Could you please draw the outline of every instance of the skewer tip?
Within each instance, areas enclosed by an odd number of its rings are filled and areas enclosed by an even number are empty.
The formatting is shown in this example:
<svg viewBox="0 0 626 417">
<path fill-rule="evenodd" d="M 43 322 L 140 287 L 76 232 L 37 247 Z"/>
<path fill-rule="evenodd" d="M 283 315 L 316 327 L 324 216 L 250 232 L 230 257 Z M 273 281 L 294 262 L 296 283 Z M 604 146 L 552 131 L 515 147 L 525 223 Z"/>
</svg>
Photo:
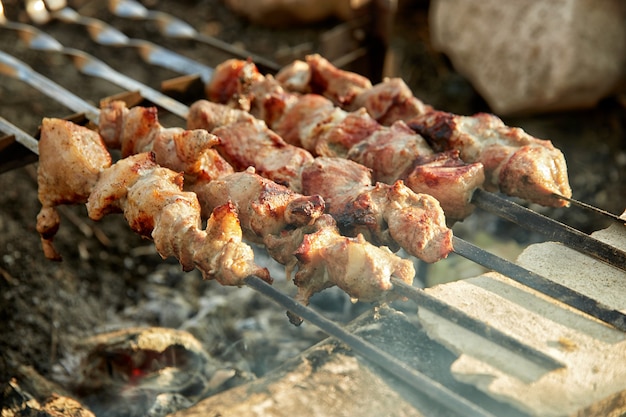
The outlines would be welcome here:
<svg viewBox="0 0 626 417">
<path fill-rule="evenodd" d="M 555 193 L 552 194 L 556 198 L 562 199 L 570 203 L 586 209 L 609 218 L 615 221 L 622 223 L 626 223 L 626 218 L 617 215 L 587 203 L 568 197 Z"/>
</svg>

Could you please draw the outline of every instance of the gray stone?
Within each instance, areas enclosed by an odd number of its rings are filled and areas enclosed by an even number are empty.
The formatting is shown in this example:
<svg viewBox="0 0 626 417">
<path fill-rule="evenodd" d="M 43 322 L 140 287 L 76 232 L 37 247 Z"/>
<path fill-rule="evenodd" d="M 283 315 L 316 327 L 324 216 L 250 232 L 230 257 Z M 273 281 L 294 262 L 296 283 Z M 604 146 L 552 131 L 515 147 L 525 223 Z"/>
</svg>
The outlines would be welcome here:
<svg viewBox="0 0 626 417">
<path fill-rule="evenodd" d="M 503 115 L 561 110 L 594 106 L 599 100 L 611 94 L 624 76 L 626 63 L 626 3 L 621 0 L 561 0 L 557 1 L 525 0 L 503 2 L 499 0 L 432 0 L 429 19 L 433 46 L 450 58 L 456 70 L 467 78 L 488 103 L 494 112 Z"/>
<path fill-rule="evenodd" d="M 476 277 L 427 289 L 430 294 L 547 355 L 563 365 L 556 369 L 532 362 L 513 351 L 506 350 L 425 309 L 419 311 L 421 322 L 429 335 L 460 355 L 450 368 L 458 380 L 475 386 L 493 397 L 510 403 L 532 416 L 622 416 L 626 411 L 626 334 L 497 273 L 489 273 Z M 529 246 L 518 258 L 519 264 L 545 277 L 593 298 L 606 306 L 622 312 L 626 311 L 626 273 L 557 243 L 547 242 Z M 592 235 L 622 250 L 626 249 L 626 227 L 622 224 L 616 224 Z"/>
</svg>

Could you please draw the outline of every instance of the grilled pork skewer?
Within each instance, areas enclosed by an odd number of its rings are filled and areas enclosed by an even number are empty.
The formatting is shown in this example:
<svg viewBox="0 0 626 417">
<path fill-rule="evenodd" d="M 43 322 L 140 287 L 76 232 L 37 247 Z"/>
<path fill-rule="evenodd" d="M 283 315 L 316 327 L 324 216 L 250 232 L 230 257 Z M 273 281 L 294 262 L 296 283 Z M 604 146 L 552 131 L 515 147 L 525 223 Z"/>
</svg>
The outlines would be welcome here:
<svg viewBox="0 0 626 417">
<path fill-rule="evenodd" d="M 317 156 L 323 156 L 347 158 L 371 168 L 374 181 L 392 184 L 399 179 L 405 179 L 406 184 L 415 192 L 429 194 L 438 199 L 448 219 L 462 219 L 471 213 L 473 207 L 469 201 L 474 190 L 482 185 L 484 174 L 481 163 L 467 164 L 460 160 L 457 153 L 435 154 L 422 137 L 416 134 L 402 122 L 386 127 L 379 124 L 363 110 L 350 113 L 336 107 L 328 100 L 318 95 L 299 96 L 285 91 L 271 76 L 265 77 L 258 73 L 254 64 L 235 60 L 230 60 L 218 66 L 208 87 L 209 97 L 215 102 L 226 103 L 230 102 L 236 107 L 248 111 L 265 122 L 288 143 L 305 148 Z"/>
<path fill-rule="evenodd" d="M 296 61 L 284 68 L 276 75 L 276 79 L 289 90 L 301 93 L 315 93 L 323 95 L 346 110 L 356 110 L 363 106 L 374 119 L 385 125 L 390 125 L 399 120 L 405 121 L 411 128 L 426 138 L 436 151 L 459 150 L 461 158 L 467 162 L 482 162 L 487 173 L 486 190 L 497 190 L 547 206 L 566 206 L 572 193 L 568 181 L 566 164 L 562 153 L 548 141 L 535 138 L 518 128 L 507 127 L 496 115 L 481 113 L 471 116 L 462 116 L 435 110 L 419 101 L 401 79 L 393 78 L 387 79 L 373 87 L 368 79 L 355 73 L 338 69 L 320 55 L 306 56 L 306 61 Z M 543 172 L 545 175 L 528 175 L 529 172 Z M 520 185 L 530 181 L 533 187 Z"/>
<path fill-rule="evenodd" d="M 245 278 L 250 275 L 255 275 L 270 282 L 269 271 L 254 264 L 252 248 L 242 241 L 242 232 L 234 205 L 225 204 L 216 208 L 208 220 L 206 228 L 201 230 L 200 206 L 195 194 L 182 191 L 183 178 L 181 174 L 157 165 L 153 153 L 142 153 L 123 159 L 112 165 L 110 156 L 100 136 L 95 132 L 65 120 L 44 118 L 42 125 L 39 146 L 40 161 L 38 170 L 39 196 L 42 206 L 37 221 L 37 229 L 41 235 L 45 255 L 49 258 L 59 260 L 60 256 L 51 243 L 59 225 L 59 218 L 55 208 L 57 205 L 86 203 L 90 218 L 98 220 L 108 213 L 122 212 L 131 228 L 142 236 L 153 239 L 158 252 L 163 257 L 174 256 L 179 260 L 183 269 L 187 271 L 197 267 L 206 279 L 215 279 L 223 285 L 242 285 Z"/>
<path fill-rule="evenodd" d="M 410 254 L 428 262 L 435 262 L 446 257 L 452 249 L 451 239 L 452 233 L 445 225 L 445 218 L 438 201 L 429 195 L 415 193 L 398 180 L 392 185 L 380 183 L 373 184 L 369 168 L 343 158 L 313 157 L 303 149 L 286 143 L 262 121 L 252 117 L 249 113 L 206 101 L 200 101 L 191 106 L 187 123 L 190 129 L 206 128 L 221 138 L 221 143 L 216 149 L 239 171 L 253 165 L 259 174 L 276 181 L 283 181 L 289 187 L 306 195 L 320 194 L 325 200 L 327 210 L 336 220 L 342 232 L 354 236 L 360 233 L 373 243 L 390 247 L 394 251 L 402 247 Z"/>
<path fill-rule="evenodd" d="M 507 127 L 495 116 L 464 119 L 445 124 L 439 121 L 433 121 L 429 114 L 439 114 L 431 111 L 415 117 L 410 124 L 415 129 L 411 129 L 400 121 L 396 121 L 389 129 L 400 126 L 408 131 L 417 129 L 428 136 L 437 135 L 432 141 L 446 142 L 449 146 L 439 146 L 438 150 L 456 149 L 465 162 L 483 163 L 485 170 L 487 189 L 494 189 L 544 205 L 560 207 L 569 204 L 563 199 L 555 198 L 554 194 L 571 196 L 563 154 L 548 141 L 532 138 L 521 130 Z M 229 102 L 265 119 L 269 126 L 291 143 L 299 141 L 305 148 L 319 152 L 324 151 L 323 145 L 330 135 L 348 129 L 348 137 L 354 133 L 348 128 L 355 123 L 348 123 L 349 117 L 355 118 L 359 111 L 348 113 L 335 107 L 329 100 L 317 95 L 315 99 L 287 92 L 273 77 L 260 75 L 252 63 L 230 60 L 218 66 L 212 80 L 207 86 L 207 92 L 212 100 L 226 102 L 229 92 L 236 98 Z M 407 146 L 395 138 L 379 149 L 378 144 L 386 141 L 376 138 L 373 130 L 363 141 L 366 152 L 349 150 L 348 157 L 368 166 L 368 158 L 378 161 L 384 161 L 386 153 L 398 155 L 403 148 L 406 153 Z M 417 128 L 422 120 L 427 120 L 429 129 L 421 130 Z M 418 160 L 419 155 L 411 152 L 408 161 Z M 366 111 L 361 110 L 360 120 L 369 116 Z M 337 141 L 331 141 L 334 151 L 338 146 Z M 392 166 L 396 165 L 384 162 L 379 165 Z M 367 154 L 375 151 L 376 158 Z M 339 146 L 347 144 L 345 138 Z M 377 180 L 376 167 L 372 167 Z"/>
<path fill-rule="evenodd" d="M 370 116 L 383 125 L 390 125 L 399 120 L 409 120 L 416 116 L 427 113 L 432 108 L 416 98 L 411 90 L 401 78 L 387 78 L 373 86 L 368 78 L 354 72 L 339 69 L 319 54 L 312 54 L 305 57 L 305 61 L 297 60 L 282 68 L 276 75 L 276 79 L 286 90 L 303 94 L 312 93 L 322 95 L 330 100 L 336 105 L 348 111 L 355 111 L 363 107 Z"/>
<path fill-rule="evenodd" d="M 121 102 L 114 101 L 103 106 L 101 113 L 101 130 L 106 142 L 122 148 L 124 155 L 149 150 L 156 154 L 155 159 L 189 173 L 190 183 L 186 186 L 194 192 L 204 210 L 210 212 L 226 204 L 231 204 L 235 207 L 246 240 L 264 244 L 273 258 L 287 267 L 288 272 L 295 270 L 294 282 L 298 287 L 297 299 L 306 305 L 312 294 L 334 285 L 339 286 L 353 298 L 368 302 L 384 300 L 392 287 L 391 276 L 395 277 L 412 284 L 414 270 L 412 262 L 398 257 L 387 248 L 376 247 L 359 235 L 349 238 L 341 235 L 335 221 L 331 216 L 323 214 L 325 206 L 320 196 L 304 196 L 256 174 L 253 169 L 233 174 L 230 167 L 223 175 L 211 178 L 197 173 L 207 172 L 206 161 L 207 147 L 220 142 L 216 136 L 198 128 L 182 134 L 179 128 L 164 128 L 158 123 L 155 110 L 139 107 L 129 109 Z M 213 137 L 211 141 L 206 140 L 206 135 Z M 185 144 L 178 144 L 177 139 L 183 140 Z"/>
<path fill-rule="evenodd" d="M 431 111 L 408 121 L 408 125 L 414 130 L 425 136 L 436 150 L 459 149 L 461 158 L 465 161 L 480 161 L 485 167 L 486 176 L 485 189 L 490 190 L 499 190 L 506 194 L 516 196 L 546 206 L 568 206 L 566 199 L 555 198 L 554 194 L 569 198 L 572 194 L 568 179 L 566 161 L 561 151 L 553 146 L 550 141 L 538 139 L 518 128 L 507 127 L 496 115 L 481 113 L 471 116 L 462 116 L 440 111 Z"/>
</svg>

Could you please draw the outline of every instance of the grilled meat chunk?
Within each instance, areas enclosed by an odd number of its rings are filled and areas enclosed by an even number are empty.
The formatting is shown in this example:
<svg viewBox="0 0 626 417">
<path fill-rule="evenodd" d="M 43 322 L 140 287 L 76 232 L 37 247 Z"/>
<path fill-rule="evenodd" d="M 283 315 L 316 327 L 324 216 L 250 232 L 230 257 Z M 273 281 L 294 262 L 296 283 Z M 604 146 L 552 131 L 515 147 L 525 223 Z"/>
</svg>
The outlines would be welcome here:
<svg viewBox="0 0 626 417">
<path fill-rule="evenodd" d="M 356 73 L 339 69 L 333 65 L 319 54 L 307 55 L 305 61 L 297 60 L 283 68 L 276 76 L 279 83 L 289 91 L 301 93 L 312 93 L 322 95 L 330 100 L 335 104 L 349 111 L 353 111 L 363 108 L 377 121 L 384 125 L 390 125 L 399 120 L 406 120 L 426 112 L 431 108 L 415 97 L 410 89 L 401 78 L 388 78 L 373 86 L 368 79 Z"/>
<path fill-rule="evenodd" d="M 484 165 L 486 178 L 485 187 L 489 190 L 499 190 L 507 194 L 523 198 L 545 206 L 561 207 L 568 204 L 565 200 L 553 197 L 554 193 L 571 198 L 571 190 L 568 180 L 566 161 L 561 151 L 553 146 L 550 141 L 538 139 L 520 129 L 507 126 L 495 115 L 482 113 L 471 116 L 462 116 L 440 111 L 433 111 L 409 121 L 410 126 L 429 140 L 437 150 L 446 150 L 457 149 L 464 161 L 480 162 Z"/>
<path fill-rule="evenodd" d="M 445 209 L 446 217 L 453 219 L 464 219 L 472 213 L 473 209 L 471 201 L 474 190 L 481 187 L 485 181 L 485 173 L 481 163 L 466 164 L 459 156 L 459 152 L 455 150 L 417 159 L 414 163 L 402 176 L 406 185 L 417 194 L 423 193 L 435 197 Z"/>
<path fill-rule="evenodd" d="M 289 184 L 293 190 L 309 195 L 321 195 L 328 202 L 333 201 L 326 209 L 338 222 L 341 232 L 347 235 L 356 236 L 361 233 L 374 244 L 387 246 L 396 252 L 401 246 L 411 254 L 429 262 L 434 262 L 446 256 L 452 248 L 450 243 L 451 232 L 445 225 L 445 219 L 439 203 L 432 197 L 424 195 L 416 195 L 401 182 L 390 185 L 379 183 L 373 186 L 369 168 L 346 159 L 318 157 L 314 159 L 305 150 L 285 143 L 260 120 L 249 120 L 227 124 L 233 117 L 218 109 L 221 105 L 204 101 L 193 104 L 188 122 L 190 126 L 198 128 L 208 121 L 208 125 L 215 126 L 220 125 L 220 116 L 226 124 L 212 131 L 221 137 L 223 143 L 219 148 L 227 160 L 231 161 L 235 167 L 253 166 L 260 169 L 257 173 L 273 180 L 284 178 L 285 168 L 289 168 Z M 233 109 L 231 113 L 242 111 Z M 305 152 L 307 157 L 299 157 Z M 212 118 L 212 109 L 216 109 Z"/>
<path fill-rule="evenodd" d="M 185 172 L 186 182 L 208 181 L 234 172 L 232 168 L 220 155 L 214 148 L 220 141 L 218 137 L 209 133 L 205 129 L 189 130 L 181 128 L 166 128 L 161 125 L 158 119 L 158 110 L 154 107 L 139 107 L 127 108 L 124 102 L 118 101 L 113 101 L 108 103 L 101 108 L 100 125 L 99 129 L 106 143 L 117 144 L 121 147 L 123 157 L 149 151 L 154 152 L 158 164 L 176 171 Z"/>
<path fill-rule="evenodd" d="M 287 188 L 260 176 L 254 172 L 254 167 L 244 171 L 235 173 L 210 182 L 204 189 L 203 201 L 210 207 L 215 207 L 225 204 L 230 200 L 237 207 L 242 227 L 249 240 L 261 243 L 266 235 L 277 234 L 285 229 L 301 227 L 312 223 L 325 212 L 325 202 L 319 195 L 304 196 L 294 192 Z"/>
<path fill-rule="evenodd" d="M 298 267 L 293 281 L 299 289 L 295 298 L 306 305 L 313 294 L 335 285 L 339 287 L 353 298 L 366 302 L 379 302 L 388 300 L 390 296 L 388 290 L 392 289 L 391 276 L 412 284 L 415 272 L 412 262 L 401 258 L 391 252 L 388 248 L 375 246 L 368 242 L 360 235 L 353 238 L 342 236 L 339 231 L 333 218 L 327 214 L 317 219 L 313 224 L 304 228 L 283 231 L 277 235 L 270 235 L 264 241 L 270 253 L 293 254 L 293 260 L 285 259 L 285 264 Z"/>
<path fill-rule="evenodd" d="M 66 204 L 81 204 L 87 202 L 89 196 L 94 185 L 98 180 L 101 171 L 110 166 L 112 162 L 111 157 L 102 139 L 98 133 L 87 128 L 62 119 L 44 118 L 42 122 L 39 149 L 40 156 L 37 176 L 38 180 L 38 197 L 42 207 L 37 217 L 37 230 L 41 237 L 43 251 L 46 257 L 53 260 L 61 260 L 61 256 L 53 246 L 53 239 L 58 230 L 60 223 L 60 218 L 55 206 Z"/>
<path fill-rule="evenodd" d="M 227 125 L 216 129 L 212 132 L 222 138 L 222 143 L 218 148 L 224 158 L 230 162 L 236 170 L 243 170 L 250 166 L 254 166 L 258 174 L 297 191 L 301 191 L 300 178 L 300 170 L 303 165 L 313 160 L 313 156 L 304 149 L 287 144 L 280 136 L 268 129 L 263 121 L 257 119 L 253 121 Z"/>
<path fill-rule="evenodd" d="M 336 219 L 340 229 L 354 236 L 361 234 L 373 243 L 386 246 L 395 251 L 401 247 L 411 254 L 426 262 L 435 262 L 446 257 L 452 250 L 452 232 L 446 225 L 444 215 L 439 203 L 434 197 L 424 194 L 416 194 L 400 181 L 390 185 L 379 183 L 372 185 L 368 169 L 351 161 L 334 158 L 318 158 L 303 168 L 302 181 L 304 194 L 317 193 L 327 197 L 328 211 Z"/>
<path fill-rule="evenodd" d="M 215 208 L 205 230 L 201 229 L 200 205 L 195 193 L 182 191 L 183 175 L 156 164 L 154 153 L 141 153 L 122 159 L 105 170 L 95 185 L 86 206 L 91 219 L 98 220 L 108 213 L 122 212 L 132 230 L 143 236 L 153 239 L 158 252 L 164 258 L 172 256 L 178 259 L 185 272 L 198 267 L 205 279 L 215 279 L 223 285 L 241 285 L 247 276 L 255 275 L 269 281 L 269 272 L 255 264 L 252 248 L 242 241 L 242 233 L 235 207 L 227 204 Z"/>
</svg>

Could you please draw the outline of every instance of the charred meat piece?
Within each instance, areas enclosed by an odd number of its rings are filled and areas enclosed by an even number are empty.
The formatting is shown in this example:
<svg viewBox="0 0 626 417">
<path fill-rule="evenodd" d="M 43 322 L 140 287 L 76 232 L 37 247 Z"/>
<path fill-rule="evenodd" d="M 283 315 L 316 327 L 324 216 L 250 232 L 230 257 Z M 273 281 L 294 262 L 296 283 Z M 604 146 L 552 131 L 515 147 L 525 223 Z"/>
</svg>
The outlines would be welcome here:
<svg viewBox="0 0 626 417">
<path fill-rule="evenodd" d="M 225 99 L 218 90 L 211 94 L 212 89 L 226 85 L 237 95 L 246 90 L 248 107 L 236 107 L 242 110 L 247 110 L 258 117 L 269 114 L 264 110 L 267 106 L 276 109 L 280 108 L 284 111 L 279 115 L 273 112 L 270 120 L 263 120 L 288 143 L 304 148 L 316 155 L 349 158 L 366 166 L 372 170 L 374 180 L 391 184 L 407 175 L 409 168 L 435 154 L 424 139 L 400 121 L 391 126 L 382 126 L 364 110 L 349 112 L 337 107 L 329 100 L 319 95 L 311 94 L 300 95 L 288 93 L 270 77 L 264 77 L 258 71 L 250 70 L 248 62 L 237 65 L 234 59 L 217 67 L 214 80 L 208 84 L 209 97 Z M 484 176 L 479 162 L 470 169 L 459 170 L 459 181 L 457 188 L 461 186 L 473 187 L 456 196 L 439 188 L 427 191 L 427 184 L 420 186 L 419 191 L 441 198 L 440 204 L 449 219 L 462 220 L 474 207 L 467 204 L 466 196 L 472 193 Z M 449 169 L 440 181 L 429 182 L 436 187 L 450 182 L 451 174 Z M 230 77 L 238 77 L 239 87 L 223 81 Z M 467 181 L 467 175 L 478 172 L 475 181 Z M 224 100 L 231 105 L 238 105 L 237 100 Z M 431 170 L 430 175 L 436 175 L 439 171 Z"/>
<path fill-rule="evenodd" d="M 393 286 L 390 278 L 395 277 L 412 284 L 415 273 L 413 263 L 394 254 L 387 247 L 377 247 L 368 242 L 360 235 L 353 238 L 342 236 L 333 218 L 327 214 L 322 216 L 309 226 L 300 229 L 286 230 L 277 235 L 270 235 L 264 241 L 270 253 L 293 254 L 293 260 L 285 259 L 283 263 L 298 267 L 293 281 L 298 288 L 296 299 L 307 305 L 312 295 L 325 289 L 336 285 L 353 298 L 365 302 L 384 302 L 391 296 L 389 291 Z"/>
<path fill-rule="evenodd" d="M 112 163 L 111 157 L 102 139 L 98 133 L 87 128 L 62 119 L 44 118 L 42 122 L 39 149 L 40 156 L 37 176 L 38 180 L 38 197 L 42 207 L 37 217 L 37 230 L 41 236 L 43 250 L 46 257 L 53 260 L 61 260 L 61 256 L 53 246 L 53 239 L 58 230 L 60 223 L 60 218 L 55 206 L 66 204 L 81 204 L 87 202 L 92 189 L 98 180 L 100 173 Z"/>
<path fill-rule="evenodd" d="M 452 232 L 446 225 L 444 215 L 439 203 L 434 197 L 424 194 L 416 194 L 400 181 L 390 185 L 379 183 L 372 185 L 368 169 L 351 161 L 337 158 L 317 158 L 303 168 L 302 181 L 304 194 L 317 193 L 327 197 L 328 211 L 336 219 L 340 229 L 354 236 L 362 234 L 370 241 L 376 244 L 389 246 L 393 250 L 398 250 L 400 246 L 410 254 L 426 262 L 435 262 L 446 257 L 452 250 Z"/>
<path fill-rule="evenodd" d="M 122 212 L 132 230 L 143 236 L 153 239 L 158 252 L 163 258 L 173 256 L 180 261 L 183 270 L 188 271 L 197 267 L 206 279 L 215 279 L 223 285 L 241 285 L 247 276 L 256 275 L 266 280 L 270 280 L 268 271 L 254 264 L 252 248 L 242 241 L 242 233 L 235 207 L 227 204 L 216 207 L 208 221 L 205 231 L 201 229 L 200 205 L 195 193 L 182 191 L 183 174 L 158 166 L 153 153 L 141 153 L 122 159 L 104 171 L 88 199 L 87 207 L 90 218 L 98 220 L 108 213 Z"/>
<path fill-rule="evenodd" d="M 520 129 L 507 126 L 496 115 L 481 113 L 471 116 L 462 116 L 440 111 L 433 111 L 415 118 L 409 122 L 410 127 L 422 134 L 438 150 L 458 150 L 463 161 L 481 162 L 484 166 L 486 178 L 485 187 L 490 190 L 499 190 L 507 194 L 523 198 L 545 206 L 561 207 L 568 205 L 567 201 L 553 196 L 554 193 L 571 198 L 571 190 L 568 180 L 566 161 L 561 151 L 553 146 L 550 141 L 538 139 Z"/>
<path fill-rule="evenodd" d="M 333 65 L 319 54 L 307 55 L 304 61 L 297 60 L 284 68 L 275 77 L 283 87 L 289 91 L 301 93 L 312 93 L 322 95 L 330 100 L 335 104 L 349 111 L 357 110 L 363 107 L 377 121 L 384 125 L 390 125 L 399 120 L 406 120 L 426 112 L 431 108 L 415 97 L 410 89 L 401 78 L 388 78 L 373 86 L 368 79 L 356 73 L 339 69 Z"/>
<path fill-rule="evenodd" d="M 254 165 L 257 173 L 273 180 L 283 179 L 287 166 L 289 174 L 288 184 L 293 190 L 302 192 L 306 195 L 321 195 L 327 203 L 327 210 L 336 220 L 342 233 L 351 236 L 364 235 L 367 240 L 377 245 L 385 245 L 395 251 L 402 247 L 411 254 L 428 262 L 434 262 L 446 256 L 451 250 L 451 232 L 445 225 L 445 219 L 438 201 L 428 195 L 417 195 L 400 182 L 389 185 L 380 183 L 372 185 L 370 170 L 364 166 L 343 158 L 312 157 L 305 150 L 285 143 L 260 120 L 248 120 L 228 124 L 234 118 L 220 109 L 221 105 L 204 101 L 193 104 L 188 124 L 198 129 L 205 122 L 214 127 L 220 124 L 220 117 L 225 124 L 212 131 L 221 137 L 222 143 L 219 148 L 225 158 L 241 169 Z M 232 113 L 241 111 L 233 109 Z M 216 109 L 212 117 L 212 109 Z M 255 188 L 247 185 L 250 190 Z"/>
</svg>

